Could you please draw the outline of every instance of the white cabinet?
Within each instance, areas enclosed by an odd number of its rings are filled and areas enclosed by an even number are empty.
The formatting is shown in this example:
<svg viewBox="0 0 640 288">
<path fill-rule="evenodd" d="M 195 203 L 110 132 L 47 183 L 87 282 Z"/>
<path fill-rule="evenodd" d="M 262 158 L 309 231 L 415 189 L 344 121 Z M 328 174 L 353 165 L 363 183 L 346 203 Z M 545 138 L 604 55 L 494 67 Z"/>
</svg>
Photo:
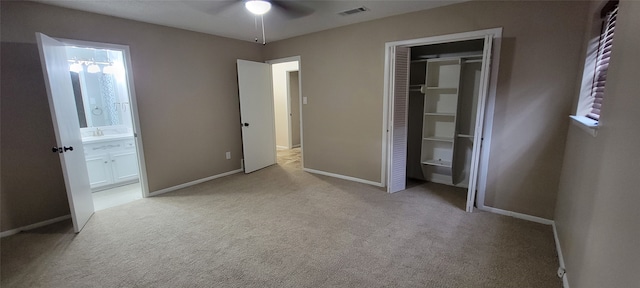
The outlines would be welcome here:
<svg viewBox="0 0 640 288">
<path fill-rule="evenodd" d="M 112 170 L 113 174 L 113 182 L 123 182 L 138 179 L 138 168 L 137 157 L 135 151 L 123 151 L 111 153 L 110 157 Z"/>
<path fill-rule="evenodd" d="M 117 140 L 93 141 L 90 143 L 84 143 L 85 155 L 91 188 L 95 191 L 117 186 L 124 184 L 136 182 L 139 178 L 138 161 L 133 137 L 129 139 Z"/>
<path fill-rule="evenodd" d="M 108 185 L 112 183 L 111 170 L 109 166 L 109 156 L 106 154 L 96 154 L 98 155 L 85 156 L 89 175 L 90 184 L 92 188 Z"/>
</svg>

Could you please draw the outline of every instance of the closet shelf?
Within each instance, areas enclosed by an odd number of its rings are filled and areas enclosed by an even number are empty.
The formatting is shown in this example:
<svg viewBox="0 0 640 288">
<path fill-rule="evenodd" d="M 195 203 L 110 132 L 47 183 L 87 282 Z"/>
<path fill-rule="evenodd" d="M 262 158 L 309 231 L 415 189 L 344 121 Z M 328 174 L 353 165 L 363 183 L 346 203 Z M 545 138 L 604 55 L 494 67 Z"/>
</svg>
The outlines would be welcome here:
<svg viewBox="0 0 640 288">
<path fill-rule="evenodd" d="M 427 160 L 422 162 L 422 164 L 436 166 L 444 167 L 448 167 L 448 168 L 452 167 L 452 162 L 439 159 L 430 159 L 432 160 Z"/>
<path fill-rule="evenodd" d="M 429 86 L 425 88 L 428 90 L 456 90 L 459 88 L 455 87 L 441 87 Z"/>
<path fill-rule="evenodd" d="M 473 139 L 474 137 L 473 135 L 463 134 L 458 134 L 457 136 L 461 138 L 469 138 Z"/>
<path fill-rule="evenodd" d="M 446 113 L 432 112 L 428 112 L 424 114 L 426 115 L 424 116 L 443 116 L 454 117 L 457 115 L 454 113 Z"/>
<path fill-rule="evenodd" d="M 432 136 L 428 136 L 424 138 L 423 139 L 423 140 L 434 141 L 448 142 L 452 142 L 455 140 L 452 138 L 442 137 Z"/>
</svg>

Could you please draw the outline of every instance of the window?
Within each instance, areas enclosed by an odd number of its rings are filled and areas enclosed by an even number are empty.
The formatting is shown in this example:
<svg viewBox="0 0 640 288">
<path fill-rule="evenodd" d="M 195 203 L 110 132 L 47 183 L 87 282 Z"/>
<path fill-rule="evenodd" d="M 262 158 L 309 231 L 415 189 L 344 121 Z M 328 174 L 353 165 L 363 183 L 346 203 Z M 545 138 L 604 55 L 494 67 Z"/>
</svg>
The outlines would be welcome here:
<svg viewBox="0 0 640 288">
<path fill-rule="evenodd" d="M 617 9 L 617 2 L 610 11 L 603 10 L 605 19 L 603 23 L 597 50 L 596 60 L 592 85 L 591 94 L 592 101 L 591 110 L 586 116 L 592 119 L 598 121 L 600 117 L 600 111 L 604 97 L 605 87 L 614 34 L 615 25 L 618 8 Z"/>
<path fill-rule="evenodd" d="M 612 48 L 616 20 L 618 9 L 618 0 L 613 0 L 606 3 L 600 13 L 600 19 L 594 19 L 592 28 L 593 39 L 590 41 L 584 68 L 582 85 L 576 115 L 570 117 L 574 120 L 594 136 L 600 119 L 600 112 L 605 96 L 605 89 Z"/>
</svg>

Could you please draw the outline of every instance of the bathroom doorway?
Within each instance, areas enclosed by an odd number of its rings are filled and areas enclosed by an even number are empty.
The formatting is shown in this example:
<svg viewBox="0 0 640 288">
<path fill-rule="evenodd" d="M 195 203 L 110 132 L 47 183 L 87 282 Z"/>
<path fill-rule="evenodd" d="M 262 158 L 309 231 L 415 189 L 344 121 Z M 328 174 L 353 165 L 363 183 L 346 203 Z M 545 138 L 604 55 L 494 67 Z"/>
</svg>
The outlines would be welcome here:
<svg viewBox="0 0 640 288">
<path fill-rule="evenodd" d="M 79 42 L 74 41 L 73 44 L 65 47 L 78 118 L 80 131 L 95 212 L 127 203 L 144 197 L 143 174 L 140 169 L 140 146 L 137 142 L 136 110 L 132 97 L 130 81 L 130 72 L 127 68 L 129 61 L 123 47 L 107 44 Z"/>
</svg>

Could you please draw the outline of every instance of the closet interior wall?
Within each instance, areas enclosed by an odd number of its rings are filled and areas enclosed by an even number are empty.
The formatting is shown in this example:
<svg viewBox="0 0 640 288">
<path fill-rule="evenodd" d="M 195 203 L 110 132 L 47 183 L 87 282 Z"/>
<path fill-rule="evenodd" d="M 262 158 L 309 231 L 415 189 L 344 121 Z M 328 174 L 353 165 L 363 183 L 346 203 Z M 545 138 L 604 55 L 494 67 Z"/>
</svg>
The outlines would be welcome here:
<svg viewBox="0 0 640 288">
<path fill-rule="evenodd" d="M 461 187 L 468 187 L 471 157 L 479 91 L 479 85 L 482 63 L 483 39 L 411 47 L 410 79 L 408 111 L 407 174 L 408 179 L 436 182 Z"/>
</svg>

